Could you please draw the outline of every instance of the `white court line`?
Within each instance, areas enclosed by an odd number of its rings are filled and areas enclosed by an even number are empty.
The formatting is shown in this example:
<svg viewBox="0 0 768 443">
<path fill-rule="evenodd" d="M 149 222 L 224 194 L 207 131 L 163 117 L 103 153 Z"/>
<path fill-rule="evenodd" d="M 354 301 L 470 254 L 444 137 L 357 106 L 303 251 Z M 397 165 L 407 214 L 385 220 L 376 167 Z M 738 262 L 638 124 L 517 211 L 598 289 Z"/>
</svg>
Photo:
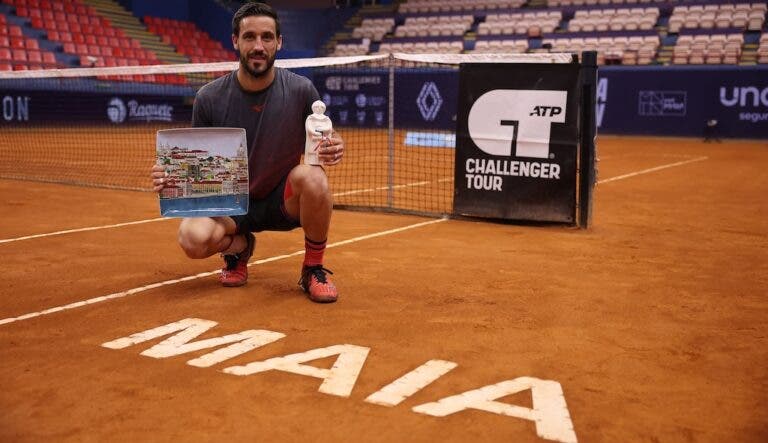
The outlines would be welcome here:
<svg viewBox="0 0 768 443">
<path fill-rule="evenodd" d="M 108 225 L 88 227 L 59 231 L 41 234 L 30 235 L 16 238 L 4 239 L 0 239 L 0 244 L 12 242 L 46 237 L 74 233 L 121 227 L 126 226 L 154 222 L 174 219 L 161 217 L 159 218 L 151 219 Z M 387 186 L 371 189 L 364 189 L 342 192 L 333 194 L 333 196 L 341 196 L 390 189 Z M 414 186 L 423 186 L 431 182 L 416 182 L 393 186 L 397 189 Z M 447 179 L 440 179 L 439 182 L 445 181 Z"/>
<path fill-rule="evenodd" d="M 212 276 L 220 273 L 220 269 L 215 271 L 206 272 L 188 276 L 177 279 L 173 279 L 155 283 L 119 292 L 46 309 L 41 311 L 33 312 L 16 317 L 0 319 L 0 325 L 8 324 L 54 313 L 73 309 L 114 299 L 122 298 L 159 287 L 166 286 L 197 279 Z M 332 248 L 387 235 L 446 221 L 447 218 L 437 219 L 405 226 L 375 233 L 356 237 L 338 242 L 328 244 L 326 248 Z M 275 256 L 250 262 L 248 266 L 258 265 L 288 258 L 304 254 L 305 250 L 302 250 L 287 254 Z"/>
<path fill-rule="evenodd" d="M 116 224 L 73 229 L 6 239 L 0 239 L 0 244 L 24 240 L 67 234 L 120 227 L 160 221 L 167 220 L 171 220 L 171 218 L 163 218 L 159 218 L 135 221 Z M 604 183 L 656 171 L 676 166 L 708 159 L 708 157 L 699 157 L 689 160 L 660 166 L 619 176 L 598 181 L 598 183 Z M 389 186 L 380 186 L 382 187 L 346 191 L 332 194 L 335 196 L 342 196 L 379 191 L 389 189 Z M 430 181 L 422 181 L 393 186 L 394 189 L 398 189 L 410 187 L 423 186 L 430 184 Z M 437 182 L 441 183 L 454 180 L 452 177 L 438 179 Z M 664 156 L 672 157 L 675 155 L 669 154 Z"/>
<path fill-rule="evenodd" d="M 597 181 L 599 184 L 619 180 L 636 176 L 669 168 L 706 160 L 709 158 L 705 156 L 702 156 L 687 160 L 663 165 L 634 172 L 613 177 Z"/>
<path fill-rule="evenodd" d="M 356 194 L 373 192 L 392 189 L 399 189 L 411 187 L 421 186 L 425 186 L 434 183 L 431 181 L 423 181 L 419 182 L 415 182 L 398 185 L 391 186 L 382 186 L 374 188 L 355 190 L 341 192 L 333 194 L 335 196 L 343 196 Z M 437 180 L 438 183 L 441 183 L 452 180 L 452 178 L 442 178 Z"/>
<path fill-rule="evenodd" d="M 159 287 L 210 276 L 220 273 L 220 269 L 215 271 L 201 273 L 177 279 L 168 280 L 120 292 L 72 303 L 22 315 L 17 317 L 6 318 L 0 320 L 0 325 L 11 323 L 54 313 L 114 299 L 125 297 Z M 446 221 L 446 217 L 403 227 L 357 237 L 327 245 L 327 248 L 335 247 L 416 228 L 441 222 Z M 604 183 L 632 177 L 690 163 L 706 160 L 709 157 L 698 157 L 688 160 L 659 166 L 598 181 L 598 183 Z M 301 250 L 292 253 L 271 257 L 250 262 L 248 266 L 257 265 L 285 259 L 302 254 L 305 252 Z M 162 219 L 153 219 L 146 221 L 164 220 Z M 131 222 L 130 225 L 141 222 Z"/>
<path fill-rule="evenodd" d="M 0 239 L 0 244 L 5 243 L 51 236 L 73 233 L 90 231 L 104 229 L 134 225 L 153 222 L 166 220 L 170 219 L 160 217 L 162 218 L 149 219 L 130 222 L 126 222 L 117 224 L 98 226 L 73 229 L 53 232 L 49 233 L 32 235 L 8 239 Z"/>
</svg>

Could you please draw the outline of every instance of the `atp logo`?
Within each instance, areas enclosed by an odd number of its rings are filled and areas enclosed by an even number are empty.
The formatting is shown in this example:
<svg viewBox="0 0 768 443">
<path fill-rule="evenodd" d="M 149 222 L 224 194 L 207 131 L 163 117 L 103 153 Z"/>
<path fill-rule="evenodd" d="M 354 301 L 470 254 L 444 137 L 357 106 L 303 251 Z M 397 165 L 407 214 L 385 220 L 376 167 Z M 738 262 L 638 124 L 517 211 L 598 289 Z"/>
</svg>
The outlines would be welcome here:
<svg viewBox="0 0 768 443">
<path fill-rule="evenodd" d="M 567 91 L 523 90 L 504 90 L 491 90 L 477 99 L 470 110 L 468 118 L 468 130 L 471 138 L 477 147 L 488 154 L 498 156 L 510 156 L 514 153 L 515 157 L 548 158 L 552 123 L 564 123 L 566 116 Z"/>
</svg>

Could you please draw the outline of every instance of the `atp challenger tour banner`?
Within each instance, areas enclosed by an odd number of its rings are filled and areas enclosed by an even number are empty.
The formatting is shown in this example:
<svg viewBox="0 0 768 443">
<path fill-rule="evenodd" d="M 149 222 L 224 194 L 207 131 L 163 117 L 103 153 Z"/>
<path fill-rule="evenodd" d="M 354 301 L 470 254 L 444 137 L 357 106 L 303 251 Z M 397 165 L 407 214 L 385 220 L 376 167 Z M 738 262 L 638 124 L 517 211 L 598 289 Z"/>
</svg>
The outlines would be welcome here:
<svg viewBox="0 0 768 443">
<path fill-rule="evenodd" d="M 505 219 L 574 223 L 575 219 L 578 130 L 578 92 L 579 64 L 462 64 L 459 73 L 459 100 L 456 127 L 457 139 L 455 169 L 455 187 L 454 212 L 463 215 Z"/>
</svg>

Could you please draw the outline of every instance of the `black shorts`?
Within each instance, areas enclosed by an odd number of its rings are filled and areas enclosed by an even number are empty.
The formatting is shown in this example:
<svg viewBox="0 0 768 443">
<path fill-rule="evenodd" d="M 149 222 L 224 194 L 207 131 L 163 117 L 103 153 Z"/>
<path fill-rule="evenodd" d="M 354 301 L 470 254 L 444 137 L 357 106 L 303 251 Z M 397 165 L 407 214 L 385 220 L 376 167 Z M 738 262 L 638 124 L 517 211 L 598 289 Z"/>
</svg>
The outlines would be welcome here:
<svg viewBox="0 0 768 443">
<path fill-rule="evenodd" d="M 249 210 L 247 214 L 238 216 L 230 216 L 237 223 L 237 233 L 269 231 L 289 231 L 301 226 L 300 222 L 287 214 L 284 202 L 284 195 L 287 178 L 286 176 L 264 199 L 255 199 L 251 198 L 249 201 Z"/>
</svg>

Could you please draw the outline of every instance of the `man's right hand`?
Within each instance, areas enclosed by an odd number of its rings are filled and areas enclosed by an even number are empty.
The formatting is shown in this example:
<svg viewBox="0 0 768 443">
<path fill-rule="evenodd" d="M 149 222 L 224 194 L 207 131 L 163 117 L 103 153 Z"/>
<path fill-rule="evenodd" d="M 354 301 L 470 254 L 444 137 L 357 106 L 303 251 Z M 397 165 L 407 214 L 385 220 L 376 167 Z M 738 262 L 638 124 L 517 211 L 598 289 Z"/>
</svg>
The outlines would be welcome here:
<svg viewBox="0 0 768 443">
<path fill-rule="evenodd" d="M 168 174 L 165 172 L 165 168 L 161 165 L 156 164 L 152 167 L 151 174 L 152 182 L 154 191 L 159 193 L 165 186 L 167 182 L 167 178 Z"/>
</svg>

